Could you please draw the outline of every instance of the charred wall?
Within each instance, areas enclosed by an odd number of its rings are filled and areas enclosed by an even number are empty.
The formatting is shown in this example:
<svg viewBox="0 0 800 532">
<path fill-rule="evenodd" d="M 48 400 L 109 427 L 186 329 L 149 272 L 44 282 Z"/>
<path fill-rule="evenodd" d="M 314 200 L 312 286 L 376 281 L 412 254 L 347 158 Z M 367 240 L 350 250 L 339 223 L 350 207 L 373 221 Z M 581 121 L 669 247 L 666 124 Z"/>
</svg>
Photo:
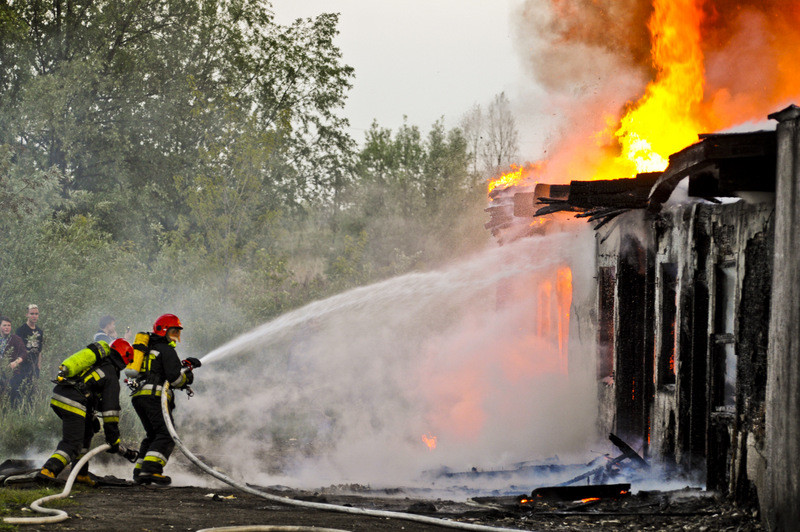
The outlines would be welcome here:
<svg viewBox="0 0 800 532">
<path fill-rule="evenodd" d="M 705 472 L 708 487 L 739 495 L 743 499 L 751 495 L 752 481 L 747 470 L 748 456 L 760 452 L 755 443 L 763 421 L 765 351 L 764 334 L 769 324 L 770 271 L 773 207 L 771 203 L 752 204 L 741 201 L 722 205 L 702 204 L 671 208 L 658 219 L 656 323 L 656 395 L 653 407 L 652 438 L 657 454 L 688 468 Z"/>
<path fill-rule="evenodd" d="M 613 432 L 646 451 L 652 393 L 652 342 L 650 309 L 653 290 L 652 254 L 651 237 L 640 213 L 630 213 L 620 217 L 620 222 L 611 229 L 598 232 L 597 312 L 598 316 L 598 379 L 600 406 L 599 424 L 602 433 Z"/>
<path fill-rule="evenodd" d="M 769 318 L 774 204 L 731 201 L 721 204 L 697 202 L 671 206 L 650 218 L 632 216 L 610 231 L 598 231 L 597 291 L 599 343 L 598 370 L 602 429 L 622 434 L 654 458 L 705 474 L 709 487 L 746 499 L 754 497 L 755 464 L 762 460 L 766 363 L 766 334 Z"/>
<path fill-rule="evenodd" d="M 710 295 L 708 365 L 708 395 L 710 427 L 707 442 L 707 487 L 729 493 L 742 502 L 751 502 L 757 498 L 755 487 L 756 470 L 763 453 L 764 404 L 766 383 L 766 350 L 770 316 L 772 244 L 774 237 L 774 204 L 770 202 L 755 205 L 741 202 L 720 209 L 712 215 L 712 235 L 713 248 L 706 268 Z"/>
</svg>

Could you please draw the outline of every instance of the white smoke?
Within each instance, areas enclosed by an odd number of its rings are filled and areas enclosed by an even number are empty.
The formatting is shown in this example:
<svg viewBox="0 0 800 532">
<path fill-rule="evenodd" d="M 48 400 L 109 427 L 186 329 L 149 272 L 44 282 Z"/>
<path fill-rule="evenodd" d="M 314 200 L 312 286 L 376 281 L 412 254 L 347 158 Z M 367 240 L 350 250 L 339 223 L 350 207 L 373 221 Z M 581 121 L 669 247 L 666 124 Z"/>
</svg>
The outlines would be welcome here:
<svg viewBox="0 0 800 532">
<path fill-rule="evenodd" d="M 563 233 L 550 236 L 529 238 L 486 252 L 443 270 L 402 276 L 313 303 L 257 328 L 204 357 L 204 367 L 197 371 L 196 397 L 185 403 L 180 396 L 175 425 L 184 442 L 212 463 L 250 482 L 310 487 L 338 483 L 365 483 L 373 485 L 423 485 L 426 471 L 439 469 L 502 468 L 511 463 L 583 451 L 593 438 L 596 407 L 593 381 L 575 374 L 568 376 L 559 368 L 557 347 L 535 334 L 536 294 L 523 291 L 498 305 L 498 294 L 507 284 L 525 284 L 538 275 L 568 263 L 575 271 L 592 264 L 592 245 L 577 245 L 576 234 Z M 430 450 L 421 436 L 436 437 L 436 449 Z"/>
</svg>

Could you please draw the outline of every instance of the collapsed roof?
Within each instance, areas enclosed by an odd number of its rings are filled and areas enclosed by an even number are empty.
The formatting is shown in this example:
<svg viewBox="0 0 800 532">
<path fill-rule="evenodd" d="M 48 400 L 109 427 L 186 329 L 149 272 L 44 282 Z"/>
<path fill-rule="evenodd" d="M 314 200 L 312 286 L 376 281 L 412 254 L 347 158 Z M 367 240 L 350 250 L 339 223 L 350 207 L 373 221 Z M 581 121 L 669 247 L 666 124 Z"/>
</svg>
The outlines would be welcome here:
<svg viewBox="0 0 800 532">
<path fill-rule="evenodd" d="M 539 216 L 560 212 L 575 212 L 577 217 L 585 217 L 591 221 L 600 221 L 594 228 L 598 229 L 620 214 L 636 209 L 645 209 L 650 212 L 659 212 L 680 182 L 688 176 L 688 195 L 715 202 L 722 197 L 734 197 L 753 192 L 775 192 L 777 139 L 775 130 L 743 133 L 700 134 L 700 141 L 670 156 L 668 168 L 662 172 L 640 173 L 635 178 L 589 181 L 571 181 L 569 185 L 536 185 L 534 192 L 519 192 L 514 195 L 514 216 Z"/>
</svg>

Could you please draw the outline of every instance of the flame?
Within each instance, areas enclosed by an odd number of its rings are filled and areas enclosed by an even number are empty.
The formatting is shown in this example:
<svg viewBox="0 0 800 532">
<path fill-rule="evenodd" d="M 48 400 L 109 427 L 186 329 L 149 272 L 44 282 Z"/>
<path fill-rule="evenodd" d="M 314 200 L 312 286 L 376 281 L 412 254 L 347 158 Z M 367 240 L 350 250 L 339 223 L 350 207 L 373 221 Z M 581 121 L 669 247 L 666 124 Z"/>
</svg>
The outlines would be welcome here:
<svg viewBox="0 0 800 532">
<path fill-rule="evenodd" d="M 563 265 L 554 272 L 555 282 L 548 279 L 539 281 L 537 288 L 538 314 L 537 328 L 536 332 L 539 337 L 548 339 L 557 346 L 558 360 L 558 365 L 561 372 L 566 374 L 568 367 L 568 347 L 570 310 L 572 299 L 572 272 L 569 266 Z"/>
<path fill-rule="evenodd" d="M 632 177 L 641 172 L 662 171 L 668 166 L 668 156 L 697 141 L 698 135 L 706 129 L 709 121 L 700 119 L 711 115 L 704 109 L 705 70 L 701 31 L 705 16 L 701 8 L 702 0 L 653 0 L 653 12 L 648 23 L 651 42 L 651 62 L 656 74 L 654 79 L 647 85 L 643 95 L 634 103 L 629 103 L 627 112 L 618 120 L 606 115 L 606 128 L 596 133 L 592 140 L 599 146 L 612 146 L 613 150 L 603 149 L 599 156 L 589 156 L 580 148 L 569 147 L 575 160 L 563 166 L 553 165 L 561 172 L 579 175 L 559 175 L 546 181 L 559 182 L 572 179 L 612 179 Z M 489 181 L 488 192 L 516 185 L 528 185 L 525 168 L 513 166 L 509 172 Z M 536 170 L 545 170 L 544 161 L 535 164 Z M 587 166 L 578 159 L 590 158 Z"/>
<path fill-rule="evenodd" d="M 537 182 L 533 180 L 539 173 L 543 167 L 543 163 L 538 162 L 536 163 L 529 163 L 524 166 L 519 166 L 514 164 L 510 165 L 510 170 L 497 177 L 490 179 L 487 184 L 487 192 L 491 197 L 491 193 L 495 190 L 503 190 L 512 186 L 525 185 L 533 185 Z"/>
<path fill-rule="evenodd" d="M 590 497 L 592 498 L 587 498 L 581 499 L 580 503 L 586 503 L 595 501 L 599 501 L 601 499 L 598 497 Z"/>
<path fill-rule="evenodd" d="M 489 180 L 488 185 L 488 193 L 491 193 L 495 188 L 505 189 L 522 181 L 523 168 L 515 165 L 511 165 L 511 170 L 494 179 Z"/>
<path fill-rule="evenodd" d="M 668 166 L 668 156 L 696 142 L 698 133 L 702 132 L 702 126 L 696 117 L 698 108 L 703 99 L 704 91 L 704 56 L 701 47 L 700 29 L 703 16 L 697 0 L 653 0 L 654 11 L 648 25 L 653 43 L 652 60 L 657 72 L 655 80 L 649 83 L 644 94 L 621 120 L 619 126 L 613 134 L 620 146 L 621 153 L 612 160 L 602 164 L 595 175 L 594 179 L 609 179 L 632 176 L 641 172 L 663 171 Z"/>
<path fill-rule="evenodd" d="M 433 435 L 430 436 L 423 434 L 421 438 L 422 440 L 427 446 L 430 450 L 434 450 L 436 447 L 437 441 L 437 437 Z"/>
<path fill-rule="evenodd" d="M 521 36 L 531 38 L 531 61 L 539 76 L 538 82 L 551 91 L 549 100 L 557 109 L 551 114 L 574 118 L 564 137 L 548 146 L 548 160 L 537 162 L 539 182 L 568 183 L 572 180 L 628 178 L 640 172 L 665 170 L 669 156 L 696 142 L 700 133 L 711 133 L 749 121 L 765 121 L 767 115 L 800 98 L 800 7 L 798 2 L 736 2 L 732 0 L 658 0 L 623 2 L 616 0 L 549 0 L 551 18 L 541 17 L 541 1 L 525 0 L 520 21 L 536 27 Z M 619 112 L 619 95 L 634 88 L 635 76 L 649 71 L 653 74 L 643 90 Z M 489 190 L 527 183 L 523 173 L 516 168 L 491 182 Z M 565 92 L 591 79 L 601 80 L 591 94 Z M 588 69 L 580 50 L 590 50 L 600 54 L 595 77 L 592 65 Z M 606 75 L 618 70 L 621 75 Z"/>
<path fill-rule="evenodd" d="M 567 345 L 569 334 L 570 308 L 572 301 L 572 270 L 567 266 L 563 266 L 557 271 L 556 289 L 559 313 L 558 324 L 558 344 L 559 360 L 562 372 L 567 373 L 568 367 L 568 356 Z"/>
</svg>

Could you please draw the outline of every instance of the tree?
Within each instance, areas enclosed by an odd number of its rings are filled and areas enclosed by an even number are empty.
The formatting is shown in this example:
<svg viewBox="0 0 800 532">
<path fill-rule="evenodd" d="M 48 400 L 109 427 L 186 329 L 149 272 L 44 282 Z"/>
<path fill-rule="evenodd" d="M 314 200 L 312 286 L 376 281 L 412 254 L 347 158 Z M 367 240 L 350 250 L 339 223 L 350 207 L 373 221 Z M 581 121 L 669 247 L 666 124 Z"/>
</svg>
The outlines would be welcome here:
<svg viewBox="0 0 800 532">
<path fill-rule="evenodd" d="M 467 170 L 470 158 L 467 149 L 467 141 L 461 129 L 456 128 L 447 132 L 444 127 L 443 120 L 439 119 L 431 128 L 426 144 L 426 156 L 424 166 L 422 190 L 426 208 L 431 213 L 435 213 L 442 207 L 441 203 L 456 198 L 469 188 L 471 179 Z"/>
<path fill-rule="evenodd" d="M 284 26 L 275 24 L 269 3 L 263 0 L 140 0 L 136 1 L 36 0 L 4 4 L 0 21 L 0 41 L 3 57 L 0 67 L 0 142 L 25 146 L 34 153 L 39 170 L 56 166 L 68 179 L 64 194 L 77 189 L 100 195 L 117 214 L 125 214 L 125 222 L 104 228 L 118 236 L 148 235 L 140 213 L 147 212 L 150 221 L 172 229 L 189 207 L 171 177 L 193 172 L 205 143 L 226 135 L 231 125 L 223 121 L 231 115 L 220 112 L 219 102 L 234 102 L 264 135 L 277 135 L 282 139 L 280 164 L 273 158 L 273 193 L 291 207 L 324 195 L 332 188 L 342 187 L 347 173 L 324 174 L 332 169 L 346 167 L 354 145 L 345 131 L 346 121 L 338 115 L 349 87 L 353 69 L 341 64 L 341 53 L 333 44 L 338 18 L 330 13 Z M 74 205 L 75 215 L 94 211 L 96 200 L 92 195 Z"/>
<path fill-rule="evenodd" d="M 501 93 L 494 98 L 487 111 L 486 120 L 485 135 L 481 153 L 486 172 L 492 175 L 497 169 L 507 167 L 514 162 L 518 152 L 518 133 L 514 116 L 510 109 L 510 103 L 504 93 Z"/>
<path fill-rule="evenodd" d="M 376 185 L 371 189 L 380 191 L 371 198 L 364 198 L 371 203 L 371 208 L 391 212 L 398 208 L 403 215 L 410 216 L 416 207 L 415 203 L 422 199 L 420 194 L 425 153 L 419 128 L 404 122 L 395 135 L 390 129 L 380 127 L 375 121 L 366 134 L 366 142 L 360 154 L 357 170 L 361 183 Z"/>
<path fill-rule="evenodd" d="M 180 216 L 175 238 L 184 245 L 189 242 L 204 253 L 205 259 L 222 277 L 225 285 L 234 266 L 251 257 L 256 250 L 270 248 L 269 227 L 281 207 L 273 195 L 274 187 L 269 184 L 271 158 L 280 143 L 280 137 L 273 132 L 263 132 L 253 117 L 227 117 L 223 122 L 229 125 L 222 136 L 218 130 L 213 137 L 206 140 L 198 156 L 198 163 L 192 175 L 176 177 L 177 188 L 183 191 L 189 207 L 188 212 Z M 244 111 L 235 106 L 229 106 L 225 114 L 243 114 Z"/>
<path fill-rule="evenodd" d="M 482 145 L 484 130 L 484 121 L 483 110 L 479 104 L 475 104 L 462 118 L 460 124 L 461 129 L 468 147 L 470 158 L 470 172 L 477 178 L 479 171 L 478 163 Z"/>
<path fill-rule="evenodd" d="M 466 239 L 454 246 L 455 235 L 466 227 L 461 222 L 473 204 L 474 190 L 469 170 L 469 153 L 463 132 L 458 128 L 447 130 L 440 118 L 424 136 L 417 126 L 405 123 L 395 132 L 374 123 L 367 132 L 364 145 L 359 155 L 354 181 L 347 191 L 348 202 L 339 217 L 338 226 L 342 232 L 337 241 L 338 249 L 353 249 L 352 242 L 364 243 L 363 249 L 358 247 L 360 280 L 394 274 L 428 262 L 433 263 L 468 245 Z M 332 258 L 337 273 L 352 271 L 342 267 L 342 257 L 353 255 L 343 251 Z M 485 203 L 485 193 L 481 191 L 481 201 Z M 473 226 L 482 231 L 482 223 Z M 482 213 L 482 204 L 476 211 Z"/>
<path fill-rule="evenodd" d="M 47 201 L 59 183 L 60 176 L 56 168 L 52 168 L 47 171 L 33 170 L 29 165 L 23 149 L 13 150 L 10 146 L 0 144 L 0 224 L 7 221 L 20 221 L 24 216 L 31 215 L 47 206 Z"/>
</svg>

